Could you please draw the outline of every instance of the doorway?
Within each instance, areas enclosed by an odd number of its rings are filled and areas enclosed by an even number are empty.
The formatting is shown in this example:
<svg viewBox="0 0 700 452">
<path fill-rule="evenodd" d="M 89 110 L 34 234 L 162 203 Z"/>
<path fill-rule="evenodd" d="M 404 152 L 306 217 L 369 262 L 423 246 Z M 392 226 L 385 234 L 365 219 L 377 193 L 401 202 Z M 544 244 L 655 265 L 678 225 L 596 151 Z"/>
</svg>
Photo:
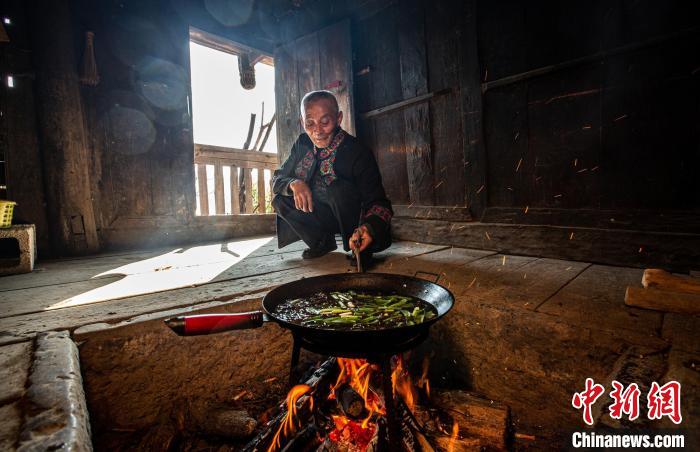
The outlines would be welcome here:
<svg viewBox="0 0 700 452">
<path fill-rule="evenodd" d="M 258 214 L 272 212 L 270 183 L 272 171 L 277 167 L 277 135 L 275 131 L 275 81 L 273 60 L 271 56 L 260 51 L 191 27 L 190 32 L 190 55 L 193 127 L 195 163 L 196 212 L 197 216 L 222 215 Z"/>
</svg>

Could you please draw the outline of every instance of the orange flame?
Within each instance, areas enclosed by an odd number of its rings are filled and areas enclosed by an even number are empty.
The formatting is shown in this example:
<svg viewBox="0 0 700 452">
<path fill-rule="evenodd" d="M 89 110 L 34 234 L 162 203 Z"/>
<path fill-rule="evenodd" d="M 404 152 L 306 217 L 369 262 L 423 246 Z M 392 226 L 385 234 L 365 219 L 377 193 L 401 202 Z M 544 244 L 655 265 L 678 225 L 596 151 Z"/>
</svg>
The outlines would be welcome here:
<svg viewBox="0 0 700 452">
<path fill-rule="evenodd" d="M 407 369 L 405 369 L 402 356 L 398 354 L 398 359 L 396 367 L 391 376 L 393 389 L 395 394 L 401 396 L 409 410 L 413 411 L 414 409 L 417 398 L 417 394 L 414 386 L 411 380 Z"/>
<path fill-rule="evenodd" d="M 284 435 L 286 437 L 290 436 L 299 427 L 297 424 L 297 403 L 302 396 L 310 392 L 313 389 L 307 385 L 295 385 L 289 392 L 287 396 L 287 412 L 267 451 L 272 452 L 281 448 L 281 436 Z M 313 398 L 309 397 L 308 398 L 310 409 L 313 409 Z"/>
<path fill-rule="evenodd" d="M 459 433 L 459 426 L 458 424 L 455 420 L 452 428 L 452 432 L 449 444 L 448 445 L 447 451 L 450 452 L 454 452 L 454 449 L 455 443 Z"/>
<path fill-rule="evenodd" d="M 367 416 L 362 422 L 362 428 L 367 428 L 374 413 L 385 414 L 385 410 L 378 395 L 369 387 L 370 383 L 371 377 L 376 368 L 365 360 L 361 359 L 338 358 L 338 364 L 340 368 L 340 372 L 335 384 L 331 389 L 329 399 L 335 398 L 334 391 L 343 384 L 347 383 L 363 398 L 365 406 L 368 412 Z"/>
<path fill-rule="evenodd" d="M 418 381 L 416 387 L 423 388 L 425 392 L 427 397 L 430 398 L 430 384 L 427 376 L 429 368 L 429 360 L 427 356 L 425 356 L 422 363 L 422 375 Z"/>
</svg>

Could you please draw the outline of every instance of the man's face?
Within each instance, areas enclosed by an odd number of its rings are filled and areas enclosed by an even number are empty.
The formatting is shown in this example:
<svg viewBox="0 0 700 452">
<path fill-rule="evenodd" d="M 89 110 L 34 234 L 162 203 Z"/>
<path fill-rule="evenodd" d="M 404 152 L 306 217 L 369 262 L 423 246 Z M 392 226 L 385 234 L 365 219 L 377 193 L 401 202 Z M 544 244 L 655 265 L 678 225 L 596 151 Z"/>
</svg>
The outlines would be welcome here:
<svg viewBox="0 0 700 452">
<path fill-rule="evenodd" d="M 333 105 L 328 99 L 321 99 L 308 103 L 305 108 L 305 113 L 302 119 L 302 124 L 306 132 L 316 147 L 324 148 L 329 145 L 333 136 L 333 132 L 337 126 L 341 124 L 343 115 L 342 112 L 335 113 Z"/>
</svg>

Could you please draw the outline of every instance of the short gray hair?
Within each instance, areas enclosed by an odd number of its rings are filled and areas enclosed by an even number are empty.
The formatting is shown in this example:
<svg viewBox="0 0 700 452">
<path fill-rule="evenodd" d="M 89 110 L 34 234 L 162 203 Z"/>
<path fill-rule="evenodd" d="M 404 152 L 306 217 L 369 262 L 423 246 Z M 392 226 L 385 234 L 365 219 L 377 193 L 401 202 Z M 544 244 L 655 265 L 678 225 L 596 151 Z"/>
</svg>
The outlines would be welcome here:
<svg viewBox="0 0 700 452">
<path fill-rule="evenodd" d="M 315 102 L 319 100 L 324 99 L 328 100 L 334 108 L 336 114 L 339 113 L 339 108 L 337 100 L 334 94 L 327 90 L 315 90 L 317 91 L 312 91 L 305 94 L 301 101 L 300 107 L 300 111 L 302 118 L 305 114 L 305 109 L 308 104 Z"/>
</svg>

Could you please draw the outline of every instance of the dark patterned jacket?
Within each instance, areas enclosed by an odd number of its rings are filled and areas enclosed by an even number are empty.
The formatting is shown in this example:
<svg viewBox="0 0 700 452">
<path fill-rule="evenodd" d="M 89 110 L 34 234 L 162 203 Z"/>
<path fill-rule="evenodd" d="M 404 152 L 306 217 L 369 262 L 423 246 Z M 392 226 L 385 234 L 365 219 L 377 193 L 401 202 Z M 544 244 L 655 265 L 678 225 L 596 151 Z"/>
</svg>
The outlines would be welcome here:
<svg viewBox="0 0 700 452">
<path fill-rule="evenodd" d="M 289 156 L 279 169 L 275 171 L 272 179 L 273 191 L 275 195 L 292 196 L 289 184 L 296 179 L 304 180 L 313 191 L 323 189 L 322 184 L 330 185 L 339 179 L 355 187 L 360 196 L 363 221 L 367 225 L 374 240 L 369 250 L 376 252 L 386 249 L 391 245 L 390 222 L 393 215 L 391 203 L 386 196 L 378 166 L 373 153 L 354 137 L 348 133 L 332 155 L 323 155 L 323 150 L 318 151 L 322 159 L 319 163 L 314 151 L 314 147 L 307 134 L 303 133 L 296 139 Z M 277 222 L 278 245 L 282 247 L 299 239 L 292 229 L 278 217 Z"/>
</svg>

